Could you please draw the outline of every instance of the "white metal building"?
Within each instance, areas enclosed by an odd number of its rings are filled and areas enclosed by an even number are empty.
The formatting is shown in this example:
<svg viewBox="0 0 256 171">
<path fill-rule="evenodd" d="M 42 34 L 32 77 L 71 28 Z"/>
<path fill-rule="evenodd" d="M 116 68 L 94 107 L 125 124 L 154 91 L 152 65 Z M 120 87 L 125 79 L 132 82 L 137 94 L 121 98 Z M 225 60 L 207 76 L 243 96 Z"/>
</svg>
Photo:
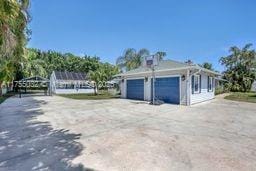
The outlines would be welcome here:
<svg viewBox="0 0 256 171">
<path fill-rule="evenodd" d="M 159 65 L 155 67 L 155 98 L 168 103 L 187 105 L 194 104 L 209 100 L 214 98 L 215 94 L 215 89 L 214 78 L 220 74 L 216 72 L 206 69 L 194 64 L 189 64 L 170 60 L 159 61 Z M 152 87 L 152 70 L 144 65 L 136 69 L 116 75 L 121 78 L 120 89 L 121 87 L 121 97 L 123 98 L 140 100 L 151 101 L 153 92 Z"/>
<path fill-rule="evenodd" d="M 90 93 L 94 93 L 94 88 L 92 84 L 90 82 L 85 74 L 83 73 L 68 72 L 66 71 L 62 72 L 58 71 L 54 71 L 51 75 L 50 80 L 50 84 L 52 92 L 56 94 L 67 94 Z"/>
<path fill-rule="evenodd" d="M 252 85 L 251 91 L 255 91 L 256 93 L 256 80 L 255 80 Z"/>
</svg>

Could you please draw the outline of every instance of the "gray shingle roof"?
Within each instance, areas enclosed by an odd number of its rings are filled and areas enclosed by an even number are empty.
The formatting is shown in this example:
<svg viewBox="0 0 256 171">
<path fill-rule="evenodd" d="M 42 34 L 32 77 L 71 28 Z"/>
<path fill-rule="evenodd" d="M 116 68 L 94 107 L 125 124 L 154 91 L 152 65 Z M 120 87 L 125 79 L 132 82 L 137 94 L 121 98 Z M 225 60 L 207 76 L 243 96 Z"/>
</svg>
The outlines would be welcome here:
<svg viewBox="0 0 256 171">
<path fill-rule="evenodd" d="M 167 69 L 171 69 L 180 68 L 191 66 L 188 64 L 184 63 L 171 60 L 162 60 L 164 61 L 159 61 L 159 62 L 158 66 L 155 67 L 155 71 L 163 70 Z M 150 68 L 141 66 L 142 67 L 140 67 L 136 69 L 125 72 L 124 74 L 130 74 L 144 72 L 150 72 L 151 70 Z"/>
<path fill-rule="evenodd" d="M 63 71 L 64 72 L 60 71 L 54 71 L 54 73 L 56 77 L 57 80 L 86 80 L 87 78 L 86 74 L 79 72 L 80 73 L 75 72 L 71 72 Z"/>
<path fill-rule="evenodd" d="M 200 69 L 206 72 L 212 73 L 217 75 L 221 75 L 220 74 L 213 71 L 211 71 L 207 69 L 203 68 L 196 64 L 189 64 L 172 60 L 162 60 L 161 62 L 160 60 L 158 66 L 155 67 L 155 71 L 168 70 L 168 69 L 172 70 L 187 69 L 193 68 Z M 128 75 L 139 74 L 137 73 L 151 72 L 152 70 L 150 68 L 141 66 L 142 67 L 137 68 L 133 70 L 128 71 L 124 73 L 116 75 L 117 76 Z"/>
</svg>

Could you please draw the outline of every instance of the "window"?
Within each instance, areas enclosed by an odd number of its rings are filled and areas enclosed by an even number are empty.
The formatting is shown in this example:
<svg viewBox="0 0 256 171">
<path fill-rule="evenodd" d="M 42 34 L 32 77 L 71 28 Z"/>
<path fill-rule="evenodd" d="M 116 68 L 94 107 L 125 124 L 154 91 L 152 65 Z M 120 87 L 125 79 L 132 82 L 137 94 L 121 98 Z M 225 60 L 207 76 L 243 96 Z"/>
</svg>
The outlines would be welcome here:
<svg viewBox="0 0 256 171">
<path fill-rule="evenodd" d="M 209 77 L 208 86 L 209 91 L 213 91 L 213 77 Z"/>
<path fill-rule="evenodd" d="M 194 84 L 193 85 L 194 89 L 194 93 L 199 93 L 200 91 L 200 75 L 195 75 L 194 78 Z"/>
</svg>

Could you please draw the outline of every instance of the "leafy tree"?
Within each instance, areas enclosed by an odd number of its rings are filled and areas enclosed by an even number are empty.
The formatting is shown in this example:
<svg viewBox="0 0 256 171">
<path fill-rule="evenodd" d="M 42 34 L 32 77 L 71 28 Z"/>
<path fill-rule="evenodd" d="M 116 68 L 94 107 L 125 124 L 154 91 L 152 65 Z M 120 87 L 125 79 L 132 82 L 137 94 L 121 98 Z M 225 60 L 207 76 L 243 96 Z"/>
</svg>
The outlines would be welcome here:
<svg viewBox="0 0 256 171">
<path fill-rule="evenodd" d="M 112 79 L 113 75 L 117 75 L 115 74 L 119 73 L 119 69 L 115 66 L 112 65 L 108 63 L 101 63 L 98 69 L 94 71 L 92 69 L 89 73 L 89 76 L 90 80 L 95 82 L 95 84 L 94 91 L 96 95 L 96 89 L 99 90 L 101 88 L 105 88 L 100 86 L 105 86 L 105 83 L 110 80 Z"/>
<path fill-rule="evenodd" d="M 98 70 L 91 70 L 89 73 L 89 77 L 92 82 L 93 80 L 95 84 L 94 89 L 94 93 L 97 94 L 97 91 L 95 90 L 99 90 L 101 88 L 105 88 L 99 86 L 104 86 L 107 81 L 111 80 L 113 76 L 119 73 L 119 69 L 115 66 L 112 65 L 108 63 L 101 63 L 97 69 Z"/>
<path fill-rule="evenodd" d="M 99 68 L 101 68 L 105 74 L 104 80 L 101 81 L 107 81 L 111 80 L 113 76 L 119 73 L 119 71 L 118 67 L 112 65 L 108 63 L 102 63 Z"/>
<path fill-rule="evenodd" d="M 26 77 L 35 76 L 39 76 L 46 77 L 47 75 L 47 71 L 46 62 L 44 60 L 37 57 L 38 54 L 36 50 L 27 50 L 26 53 L 26 60 L 24 64 L 25 64 L 23 70 L 25 78 Z"/>
<path fill-rule="evenodd" d="M 207 62 L 205 62 L 201 65 L 200 66 L 209 70 L 215 71 L 214 70 L 212 64 Z"/>
<path fill-rule="evenodd" d="M 58 52 L 52 51 L 41 51 L 37 49 L 27 49 L 25 56 L 27 61 L 24 64 L 24 68 L 23 72 L 26 77 L 37 75 L 45 77 L 49 77 L 54 70 L 60 71 L 81 72 L 88 73 L 97 72 L 93 78 L 100 81 L 104 82 L 110 80 L 113 76 L 119 72 L 118 68 L 108 63 L 104 63 L 100 62 L 100 57 L 93 57 L 85 55 L 86 56 L 80 57 L 76 56 L 70 53 L 63 54 Z"/>
<path fill-rule="evenodd" d="M 2 87 L 1 85 L 6 82 L 6 83 L 14 79 L 14 75 L 13 74 L 15 70 L 14 66 L 12 62 L 13 61 L 7 60 L 3 61 L 2 61 L 0 69 L 0 95 L 2 95 Z"/>
<path fill-rule="evenodd" d="M 252 84 L 254 81 L 256 77 L 255 69 L 256 61 L 256 54 L 255 50 L 251 50 L 252 44 L 246 44 L 243 48 L 239 49 L 241 48 L 234 46 L 230 48 L 230 52 L 231 54 L 225 57 L 221 57 L 220 61 L 222 65 L 226 66 L 226 71 L 224 71 L 224 78 L 228 80 L 231 84 L 230 87 L 232 91 L 239 91 L 243 92 L 250 91 Z"/>
<path fill-rule="evenodd" d="M 25 31 L 28 31 L 26 27 L 30 17 L 28 12 L 29 0 L 0 0 L 0 48 L 1 56 L 7 56 L 16 55 L 21 53 L 23 48 L 26 41 L 27 32 Z"/>
<path fill-rule="evenodd" d="M 27 28 L 27 24 L 30 18 L 28 12 L 29 0 L 0 0 L 0 69 L 1 67 L 0 74 L 0 88 L 3 82 L 9 82 L 13 80 L 15 75 L 21 70 L 21 64 L 23 60 L 24 48 L 27 41 L 27 37 L 30 32 Z M 1 91 L 0 94 L 1 96 Z"/>
</svg>

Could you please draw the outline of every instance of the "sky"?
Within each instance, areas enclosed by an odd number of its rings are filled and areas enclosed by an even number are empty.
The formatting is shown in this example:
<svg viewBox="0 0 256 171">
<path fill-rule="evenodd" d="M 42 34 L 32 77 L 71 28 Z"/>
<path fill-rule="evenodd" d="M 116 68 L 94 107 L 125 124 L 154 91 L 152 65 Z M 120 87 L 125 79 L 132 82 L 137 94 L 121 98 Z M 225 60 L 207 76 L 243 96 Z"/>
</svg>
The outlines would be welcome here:
<svg viewBox="0 0 256 171">
<path fill-rule="evenodd" d="M 196 63 L 210 62 L 216 70 L 223 71 L 224 67 L 219 64 L 219 58 L 228 55 L 228 48 L 235 45 L 241 47 L 248 43 L 253 43 L 256 48 L 256 0 L 151 0 L 56 0 L 31 0 L 30 12 L 32 17 L 29 27 L 32 31 L 31 39 L 28 44 L 28 47 L 38 48 L 42 50 L 54 50 L 64 53 L 69 52 L 79 55 L 87 54 L 99 56 L 102 61 L 115 64 L 116 58 L 122 55 L 125 49 L 130 48 L 134 48 L 138 50 L 142 48 L 148 48 L 152 54 L 158 51 L 163 51 L 167 53 L 167 59 L 181 61 L 185 61 L 189 59 Z"/>
</svg>

